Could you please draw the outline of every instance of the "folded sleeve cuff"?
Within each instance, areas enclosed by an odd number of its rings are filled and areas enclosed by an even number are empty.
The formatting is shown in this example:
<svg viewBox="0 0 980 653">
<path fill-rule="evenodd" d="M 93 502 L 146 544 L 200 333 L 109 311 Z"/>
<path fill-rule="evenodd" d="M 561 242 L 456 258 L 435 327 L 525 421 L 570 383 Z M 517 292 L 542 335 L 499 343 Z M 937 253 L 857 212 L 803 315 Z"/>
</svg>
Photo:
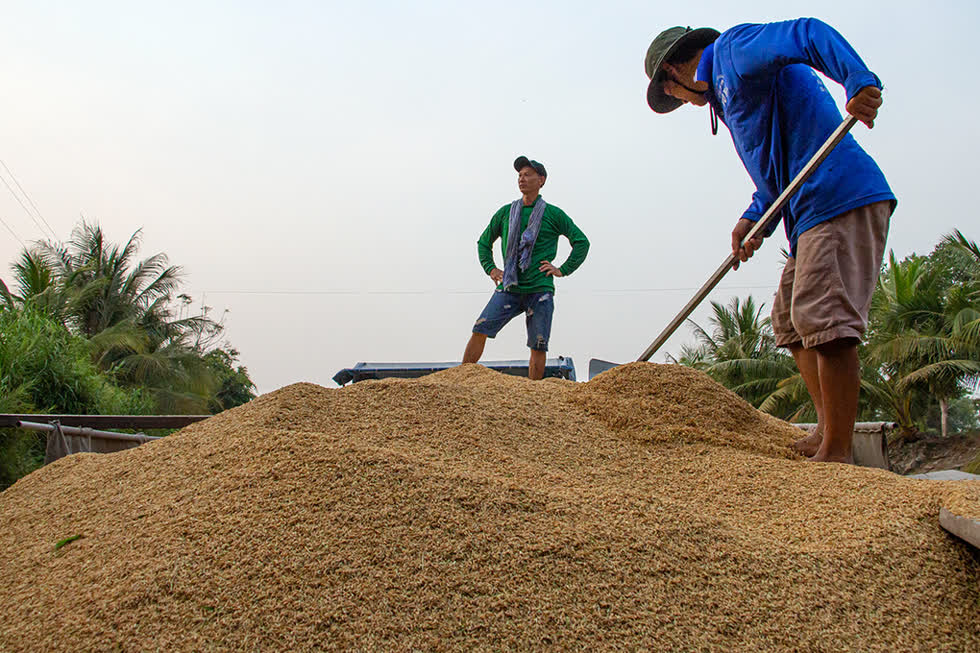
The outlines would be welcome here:
<svg viewBox="0 0 980 653">
<path fill-rule="evenodd" d="M 861 89 L 870 86 L 878 88 L 882 88 L 882 84 L 879 78 L 873 73 L 869 71 L 861 71 L 850 74 L 845 81 L 844 85 L 848 101 L 854 97 Z"/>
</svg>

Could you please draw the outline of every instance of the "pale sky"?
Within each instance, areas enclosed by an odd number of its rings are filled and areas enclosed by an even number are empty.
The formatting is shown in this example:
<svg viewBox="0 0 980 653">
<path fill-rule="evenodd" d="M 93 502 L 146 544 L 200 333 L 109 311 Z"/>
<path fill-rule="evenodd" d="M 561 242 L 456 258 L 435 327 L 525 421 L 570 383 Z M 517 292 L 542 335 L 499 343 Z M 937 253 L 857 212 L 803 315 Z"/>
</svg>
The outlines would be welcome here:
<svg viewBox="0 0 980 653">
<path fill-rule="evenodd" d="M 762 0 L 735 2 L 378 2 L 50 1 L 2 2 L 0 161 L 0 174 L 15 192 L 19 183 L 42 215 L 33 219 L 6 186 L 0 184 L 0 278 L 10 282 L 9 267 L 25 244 L 50 236 L 65 242 L 82 216 L 99 223 L 117 244 L 143 228 L 141 259 L 162 251 L 186 272 L 184 290 L 225 317 L 226 333 L 262 393 L 302 380 L 334 388 L 333 374 L 360 361 L 459 361 L 471 327 L 493 290 L 477 259 L 475 241 L 497 209 L 519 196 L 512 160 L 523 153 L 546 164 L 550 175 L 541 195 L 568 214 L 592 241 L 590 256 L 575 274 L 559 281 L 549 357 L 570 356 L 584 381 L 590 357 L 626 362 L 639 356 L 729 253 L 730 230 L 754 190 L 724 127 L 712 138 L 707 111 L 686 107 L 658 117 L 646 106 L 643 59 L 652 37 L 670 25 L 718 28 L 814 15 L 837 28 L 885 83 L 885 102 L 874 131 L 858 124 L 853 134 L 879 164 L 900 201 L 887 244 L 899 257 L 926 252 L 955 227 L 980 240 L 974 197 L 980 139 L 975 114 L 980 98 L 970 76 L 980 62 L 975 42 L 980 6 L 975 0 L 861 2 Z M 770 307 L 785 241 L 781 227 L 754 260 L 725 278 L 709 299 L 721 302 L 750 294 Z M 527 358 L 523 319 L 517 318 L 486 346 L 485 360 Z M 653 360 L 694 341 L 685 325 Z M 693 317 L 706 327 L 707 300 Z M 569 250 L 564 240 L 557 265 Z"/>
</svg>

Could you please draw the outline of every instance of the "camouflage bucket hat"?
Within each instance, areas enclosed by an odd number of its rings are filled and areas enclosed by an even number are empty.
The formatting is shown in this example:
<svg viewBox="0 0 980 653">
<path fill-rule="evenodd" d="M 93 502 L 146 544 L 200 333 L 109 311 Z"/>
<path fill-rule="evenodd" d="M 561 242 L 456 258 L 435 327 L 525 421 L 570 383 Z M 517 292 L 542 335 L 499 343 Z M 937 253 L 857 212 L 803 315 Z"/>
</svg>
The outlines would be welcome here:
<svg viewBox="0 0 980 653">
<path fill-rule="evenodd" d="M 720 34 L 717 30 L 710 28 L 693 29 L 677 26 L 663 31 L 654 39 L 647 51 L 645 62 L 645 70 L 650 81 L 647 93 L 647 100 L 651 109 L 658 113 L 669 113 L 684 103 L 678 99 L 664 94 L 663 86 L 666 76 L 662 68 L 663 64 L 686 48 L 690 48 L 692 52 L 706 47 L 717 39 Z"/>
</svg>

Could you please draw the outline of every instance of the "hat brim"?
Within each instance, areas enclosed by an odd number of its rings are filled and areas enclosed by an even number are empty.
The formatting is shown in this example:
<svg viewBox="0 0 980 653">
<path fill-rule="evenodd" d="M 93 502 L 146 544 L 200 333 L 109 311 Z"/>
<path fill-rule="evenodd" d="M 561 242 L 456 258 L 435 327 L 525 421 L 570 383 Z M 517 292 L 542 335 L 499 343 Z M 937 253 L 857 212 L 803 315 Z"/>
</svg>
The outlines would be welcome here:
<svg viewBox="0 0 980 653">
<path fill-rule="evenodd" d="M 543 177 L 547 177 L 547 172 L 543 165 L 538 162 L 532 161 L 526 156 L 522 155 L 517 158 L 514 163 L 514 167 L 515 171 L 520 172 L 525 167 L 530 167 Z"/>
<path fill-rule="evenodd" d="M 715 41 L 721 33 L 712 28 L 699 28 L 683 34 L 656 62 L 654 68 L 654 74 L 648 86 L 647 97 L 648 104 L 653 111 L 663 114 L 671 112 L 681 106 L 684 102 L 665 93 L 663 87 L 666 80 L 666 75 L 662 68 L 663 63 L 668 60 L 682 47 L 693 43 L 700 48 L 706 47 Z"/>
</svg>

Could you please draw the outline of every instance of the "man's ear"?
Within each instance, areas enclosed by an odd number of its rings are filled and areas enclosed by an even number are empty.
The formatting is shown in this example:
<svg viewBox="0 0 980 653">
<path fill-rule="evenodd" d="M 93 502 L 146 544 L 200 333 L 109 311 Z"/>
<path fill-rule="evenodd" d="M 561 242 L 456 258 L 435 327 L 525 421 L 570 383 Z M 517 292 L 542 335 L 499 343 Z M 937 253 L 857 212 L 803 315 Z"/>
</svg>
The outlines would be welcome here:
<svg viewBox="0 0 980 653">
<path fill-rule="evenodd" d="M 547 177 L 543 177 L 542 179 L 541 186 L 542 188 L 544 186 L 547 180 Z"/>
</svg>

